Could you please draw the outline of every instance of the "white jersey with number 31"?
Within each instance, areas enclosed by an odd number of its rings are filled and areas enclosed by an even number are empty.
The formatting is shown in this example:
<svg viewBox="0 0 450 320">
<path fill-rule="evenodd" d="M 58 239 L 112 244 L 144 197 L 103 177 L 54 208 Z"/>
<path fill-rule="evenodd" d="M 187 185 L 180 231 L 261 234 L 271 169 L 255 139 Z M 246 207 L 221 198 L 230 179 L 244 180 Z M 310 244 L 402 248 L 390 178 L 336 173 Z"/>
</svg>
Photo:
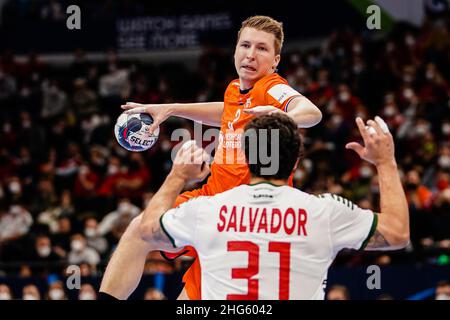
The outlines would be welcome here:
<svg viewBox="0 0 450 320">
<path fill-rule="evenodd" d="M 193 246 L 197 251 L 201 266 L 201 299 L 324 299 L 323 283 L 327 276 L 328 269 L 338 252 L 344 248 L 362 249 L 376 228 L 377 216 L 372 211 L 361 209 L 349 201 L 338 196 L 329 194 L 314 196 L 288 186 L 276 186 L 266 182 L 253 185 L 243 185 L 211 197 L 198 197 L 166 212 L 161 219 L 161 225 L 175 247 Z"/>
</svg>

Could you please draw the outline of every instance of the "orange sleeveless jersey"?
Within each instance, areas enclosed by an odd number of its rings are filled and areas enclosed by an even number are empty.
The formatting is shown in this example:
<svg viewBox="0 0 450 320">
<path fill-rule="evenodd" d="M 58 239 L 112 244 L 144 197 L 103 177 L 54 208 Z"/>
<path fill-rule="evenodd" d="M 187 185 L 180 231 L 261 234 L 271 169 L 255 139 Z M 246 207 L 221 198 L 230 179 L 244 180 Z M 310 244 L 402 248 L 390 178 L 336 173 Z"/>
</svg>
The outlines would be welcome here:
<svg viewBox="0 0 450 320">
<path fill-rule="evenodd" d="M 207 182 L 201 189 L 185 192 L 178 197 L 175 204 L 177 206 L 193 197 L 204 196 L 211 196 L 225 191 L 240 185 L 250 183 L 250 173 L 245 161 L 245 156 L 241 148 L 241 138 L 246 124 L 252 119 L 253 115 L 249 115 L 242 112 L 243 109 L 267 105 L 271 105 L 286 111 L 289 102 L 300 94 L 289 86 L 286 80 L 277 74 L 272 74 L 264 77 L 255 83 L 254 87 L 249 90 L 240 91 L 239 79 L 233 80 L 226 89 L 224 97 L 224 108 L 221 121 L 221 127 L 219 141 L 211 168 L 211 174 Z M 201 298 L 201 273 L 199 260 L 195 258 L 194 262 L 184 275 L 183 280 L 187 294 L 191 300 L 197 300 Z M 188 247 L 176 254 L 165 253 L 166 257 L 173 259 L 184 254 L 196 257 L 195 248 Z M 292 174 L 288 182 L 292 186 Z"/>
</svg>

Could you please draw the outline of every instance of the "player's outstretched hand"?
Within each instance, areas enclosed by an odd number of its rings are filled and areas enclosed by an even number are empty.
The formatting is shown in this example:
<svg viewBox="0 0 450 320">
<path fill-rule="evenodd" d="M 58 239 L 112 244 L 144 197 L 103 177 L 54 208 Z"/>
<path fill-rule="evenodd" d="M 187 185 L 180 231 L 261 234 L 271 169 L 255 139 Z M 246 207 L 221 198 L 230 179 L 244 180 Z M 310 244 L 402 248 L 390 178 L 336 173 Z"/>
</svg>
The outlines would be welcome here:
<svg viewBox="0 0 450 320">
<path fill-rule="evenodd" d="M 364 146 L 356 142 L 351 142 L 346 145 L 346 149 L 352 149 L 363 159 L 377 166 L 383 164 L 387 164 L 395 162 L 393 137 L 389 131 L 388 127 L 384 120 L 377 116 L 376 115 L 375 120 L 367 120 L 367 127 L 361 118 L 356 118 L 356 123 L 363 139 Z"/>
<path fill-rule="evenodd" d="M 209 163 L 210 157 L 203 148 L 198 147 L 195 141 L 191 140 L 183 144 L 183 145 L 177 153 L 173 162 L 172 173 L 184 179 L 186 182 L 191 181 L 201 181 L 206 178 L 210 171 Z"/>
<path fill-rule="evenodd" d="M 125 105 L 121 105 L 121 108 L 124 109 L 126 114 L 149 113 L 152 117 L 154 122 L 149 128 L 150 135 L 158 128 L 161 123 L 167 119 L 170 115 L 169 109 L 166 105 L 158 104 L 143 104 L 131 102 L 127 102 Z"/>
<path fill-rule="evenodd" d="M 251 108 L 247 109 L 243 109 L 243 111 L 244 113 L 253 115 L 257 116 L 266 115 L 266 114 L 271 115 L 278 112 L 284 113 L 285 112 L 273 106 L 269 105 L 264 105 L 266 106 L 258 106 Z"/>
</svg>

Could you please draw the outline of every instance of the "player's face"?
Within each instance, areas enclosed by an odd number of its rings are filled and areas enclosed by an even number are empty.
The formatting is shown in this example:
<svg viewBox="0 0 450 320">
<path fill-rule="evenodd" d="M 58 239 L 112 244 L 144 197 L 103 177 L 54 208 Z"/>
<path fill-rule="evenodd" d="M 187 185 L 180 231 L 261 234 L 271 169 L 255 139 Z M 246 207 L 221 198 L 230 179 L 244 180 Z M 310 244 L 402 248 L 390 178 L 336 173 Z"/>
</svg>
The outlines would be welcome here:
<svg viewBox="0 0 450 320">
<path fill-rule="evenodd" d="M 274 72 L 280 60 L 280 55 L 276 55 L 274 45 L 275 37 L 273 34 L 251 28 L 244 28 L 242 31 L 236 47 L 234 58 L 235 62 L 235 67 L 240 79 L 242 89 L 247 89 L 253 86 L 256 81 L 265 76 Z"/>
</svg>

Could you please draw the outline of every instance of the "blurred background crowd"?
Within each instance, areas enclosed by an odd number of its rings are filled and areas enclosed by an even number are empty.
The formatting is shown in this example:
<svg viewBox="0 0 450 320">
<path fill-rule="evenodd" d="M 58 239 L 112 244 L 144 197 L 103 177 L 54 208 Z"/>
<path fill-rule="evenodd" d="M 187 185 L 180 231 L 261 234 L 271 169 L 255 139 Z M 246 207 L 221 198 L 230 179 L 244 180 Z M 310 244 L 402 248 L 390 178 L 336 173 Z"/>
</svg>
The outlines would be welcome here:
<svg viewBox="0 0 450 320">
<path fill-rule="evenodd" d="M 172 117 L 162 125 L 158 143 L 146 153 L 131 153 L 118 146 L 113 133 L 114 123 L 124 102 L 156 103 L 222 101 L 225 87 L 236 77 L 232 57 L 233 49 L 204 45 L 194 68 L 178 61 L 157 64 L 121 57 L 113 48 L 106 51 L 103 61 L 91 61 L 82 48 L 75 49 L 70 64 L 63 66 L 41 60 L 39 52 L 31 51 L 19 62 L 12 48 L 3 49 L 0 58 L 0 298 L 95 299 L 98 280 L 83 284 L 76 296 L 68 297 L 63 281 L 69 265 L 79 265 L 82 277 L 99 277 L 129 222 L 140 213 L 171 169 L 171 149 L 179 141 L 170 141 L 173 129 L 184 128 L 193 131 L 193 122 Z M 323 112 L 323 121 L 313 128 L 300 130 L 305 139 L 305 158 L 293 177 L 295 187 L 314 194 L 330 192 L 346 197 L 362 207 L 378 211 L 379 193 L 375 168 L 344 147 L 347 142 L 360 140 L 354 121 L 356 115 L 365 119 L 379 115 L 386 120 L 395 139 L 397 162 L 409 203 L 411 222 L 411 245 L 404 250 L 391 253 L 366 253 L 342 251 L 333 266 L 355 267 L 371 264 L 384 265 L 448 265 L 450 258 L 450 50 L 449 11 L 438 16 L 428 15 L 420 27 L 399 23 L 387 34 L 375 36 L 348 28 L 333 31 L 316 45 L 306 49 L 293 46 L 283 51 L 278 73 L 287 79 L 291 86 L 314 102 Z M 166 261 L 157 253 L 150 253 L 144 274 L 171 274 L 182 271 L 190 260 Z M 56 18 L 63 1 L 50 1 L 35 10 L 36 14 L 25 17 L 40 19 Z M 43 279 L 45 285 L 40 287 L 25 281 L 21 291 L 13 292 L 1 281 L 2 277 Z M 138 298 L 165 298 L 163 292 L 152 284 Z M 2 19 L 12 19 L 11 13 L 24 14 L 9 1 Z M 443 290 L 450 297 L 448 283 L 439 283 Z M 335 291 L 346 296 L 345 289 Z"/>
</svg>

